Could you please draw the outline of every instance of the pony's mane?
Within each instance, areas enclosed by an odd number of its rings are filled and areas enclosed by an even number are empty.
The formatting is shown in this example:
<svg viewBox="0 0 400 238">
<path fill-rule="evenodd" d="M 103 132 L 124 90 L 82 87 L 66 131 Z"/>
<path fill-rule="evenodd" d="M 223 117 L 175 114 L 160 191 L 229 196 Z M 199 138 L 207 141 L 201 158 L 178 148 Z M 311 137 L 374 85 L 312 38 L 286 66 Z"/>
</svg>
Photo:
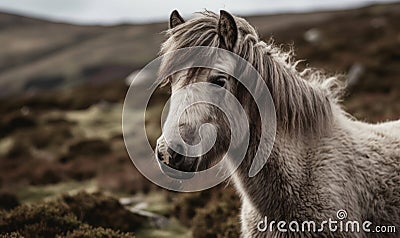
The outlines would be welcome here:
<svg viewBox="0 0 400 238">
<path fill-rule="evenodd" d="M 239 17 L 234 17 L 239 33 L 238 40 L 233 52 L 248 61 L 258 71 L 265 81 L 270 91 L 275 104 L 278 123 L 281 127 L 280 128 L 294 132 L 300 132 L 306 130 L 315 132 L 319 134 L 329 125 L 333 117 L 333 110 L 342 112 L 338 103 L 340 94 L 342 88 L 337 76 L 333 76 L 329 77 L 321 71 L 311 68 L 307 68 L 302 71 L 297 71 L 297 65 L 302 61 L 295 61 L 293 55 L 293 50 L 286 51 L 276 45 L 271 41 L 267 43 L 259 39 L 259 36 L 252 26 L 245 20 Z M 211 11 L 205 11 L 196 14 L 195 17 L 180 25 L 166 31 L 168 38 L 163 44 L 160 53 L 162 54 L 186 47 L 201 46 L 220 47 L 218 32 L 218 26 L 219 16 Z"/>
</svg>

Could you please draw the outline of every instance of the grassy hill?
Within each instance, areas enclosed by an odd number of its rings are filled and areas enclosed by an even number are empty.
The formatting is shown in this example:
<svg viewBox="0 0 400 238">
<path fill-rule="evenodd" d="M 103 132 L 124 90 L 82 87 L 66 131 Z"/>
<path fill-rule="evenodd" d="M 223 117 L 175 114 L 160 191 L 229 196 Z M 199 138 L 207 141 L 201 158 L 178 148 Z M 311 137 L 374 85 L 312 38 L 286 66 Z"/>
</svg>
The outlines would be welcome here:
<svg viewBox="0 0 400 238">
<path fill-rule="evenodd" d="M 0 17 L 0 45 L 5 46 L 0 53 L 0 88 L 8 88 L 0 93 L 1 94 L 11 94 L 42 89 L 46 90 L 74 85 L 89 81 L 104 81 L 125 78 L 131 71 L 141 67 L 156 55 L 162 39 L 160 33 L 164 28 L 164 24 L 138 25 L 123 25 L 111 27 L 95 26 L 81 26 L 50 22 L 2 13 Z"/>
</svg>

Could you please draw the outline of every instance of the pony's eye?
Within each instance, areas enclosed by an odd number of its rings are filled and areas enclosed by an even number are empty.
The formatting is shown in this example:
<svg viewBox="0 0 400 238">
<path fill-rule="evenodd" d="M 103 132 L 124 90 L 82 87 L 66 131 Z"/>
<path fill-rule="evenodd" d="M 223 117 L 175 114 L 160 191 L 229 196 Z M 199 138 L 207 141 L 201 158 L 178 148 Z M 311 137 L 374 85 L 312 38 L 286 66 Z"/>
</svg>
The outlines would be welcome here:
<svg viewBox="0 0 400 238">
<path fill-rule="evenodd" d="M 211 83 L 221 87 L 224 87 L 226 83 L 226 78 L 224 77 L 218 76 L 216 77 L 211 79 L 210 83 L 211 81 Z"/>
</svg>

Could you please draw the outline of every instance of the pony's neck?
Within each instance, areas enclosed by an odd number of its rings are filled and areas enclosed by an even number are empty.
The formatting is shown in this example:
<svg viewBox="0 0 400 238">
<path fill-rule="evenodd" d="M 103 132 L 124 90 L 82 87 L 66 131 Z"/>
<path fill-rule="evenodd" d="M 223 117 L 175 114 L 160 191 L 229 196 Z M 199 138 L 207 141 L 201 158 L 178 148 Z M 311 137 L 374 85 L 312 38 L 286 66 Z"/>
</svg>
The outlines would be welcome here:
<svg viewBox="0 0 400 238">
<path fill-rule="evenodd" d="M 236 186 L 244 199 L 247 199 L 259 213 L 260 215 L 282 220 L 287 219 L 292 217 L 299 201 L 297 201 L 298 197 L 294 196 L 302 189 L 301 183 L 307 175 L 304 167 L 307 163 L 306 156 L 308 148 L 302 141 L 296 140 L 285 135 L 277 135 L 275 141 L 274 147 L 263 169 L 255 176 L 250 178 L 248 175 L 253 159 L 257 150 L 257 142 L 253 140 L 251 144 L 245 159 L 237 171 L 235 180 Z M 258 149 L 263 150 L 262 143 Z"/>
<path fill-rule="evenodd" d="M 261 215 L 283 220 L 291 218 L 296 214 L 296 210 L 301 202 L 298 195 L 306 190 L 308 178 L 307 165 L 310 152 L 315 141 L 329 133 L 330 125 L 333 119 L 331 103 L 329 97 L 320 89 L 314 86 L 309 82 L 281 68 L 274 68 L 270 70 L 281 71 L 281 73 L 274 72 L 267 83 L 275 104 L 277 116 L 277 132 L 273 148 L 265 166 L 257 175 L 251 178 L 247 175 L 258 149 L 261 153 L 268 150 L 264 146 L 268 143 L 260 140 L 258 123 L 253 121 L 250 134 L 250 144 L 246 157 L 235 175 L 236 186 L 243 197 L 248 200 Z M 254 119 L 254 112 L 250 112 L 253 107 L 249 107 L 250 120 Z M 254 120 L 260 122 L 259 118 Z"/>
</svg>

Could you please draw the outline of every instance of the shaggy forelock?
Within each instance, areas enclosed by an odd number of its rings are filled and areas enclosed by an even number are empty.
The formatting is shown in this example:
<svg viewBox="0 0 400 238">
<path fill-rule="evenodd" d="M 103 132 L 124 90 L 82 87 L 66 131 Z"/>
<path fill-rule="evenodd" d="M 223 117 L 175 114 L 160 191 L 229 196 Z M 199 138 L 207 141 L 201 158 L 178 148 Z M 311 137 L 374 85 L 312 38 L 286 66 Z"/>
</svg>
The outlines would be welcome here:
<svg viewBox="0 0 400 238">
<path fill-rule="evenodd" d="M 269 89 L 274 101 L 277 114 L 278 123 L 282 129 L 300 132 L 304 130 L 311 130 L 318 133 L 325 130 L 331 119 L 333 110 L 337 110 L 342 113 L 337 103 L 342 88 L 339 83 L 337 76 L 328 77 L 320 71 L 312 68 L 307 68 L 301 72 L 297 70 L 297 66 L 300 61 L 295 61 L 293 55 L 292 50 L 286 51 L 277 46 L 271 41 L 267 43 L 261 40 L 253 27 L 245 20 L 239 17 L 234 17 L 236 23 L 238 28 L 238 41 L 233 51 L 255 67 L 263 78 Z M 160 53 L 163 54 L 187 47 L 199 46 L 220 47 L 220 38 L 218 35 L 218 27 L 219 15 L 209 11 L 205 11 L 196 14 L 195 17 L 173 28 L 166 31 L 168 38 L 162 45 Z M 172 62 L 163 62 L 164 67 L 168 67 L 167 64 Z M 174 60 L 166 58 L 166 61 Z M 161 68 L 161 74 L 165 69 Z"/>
</svg>

